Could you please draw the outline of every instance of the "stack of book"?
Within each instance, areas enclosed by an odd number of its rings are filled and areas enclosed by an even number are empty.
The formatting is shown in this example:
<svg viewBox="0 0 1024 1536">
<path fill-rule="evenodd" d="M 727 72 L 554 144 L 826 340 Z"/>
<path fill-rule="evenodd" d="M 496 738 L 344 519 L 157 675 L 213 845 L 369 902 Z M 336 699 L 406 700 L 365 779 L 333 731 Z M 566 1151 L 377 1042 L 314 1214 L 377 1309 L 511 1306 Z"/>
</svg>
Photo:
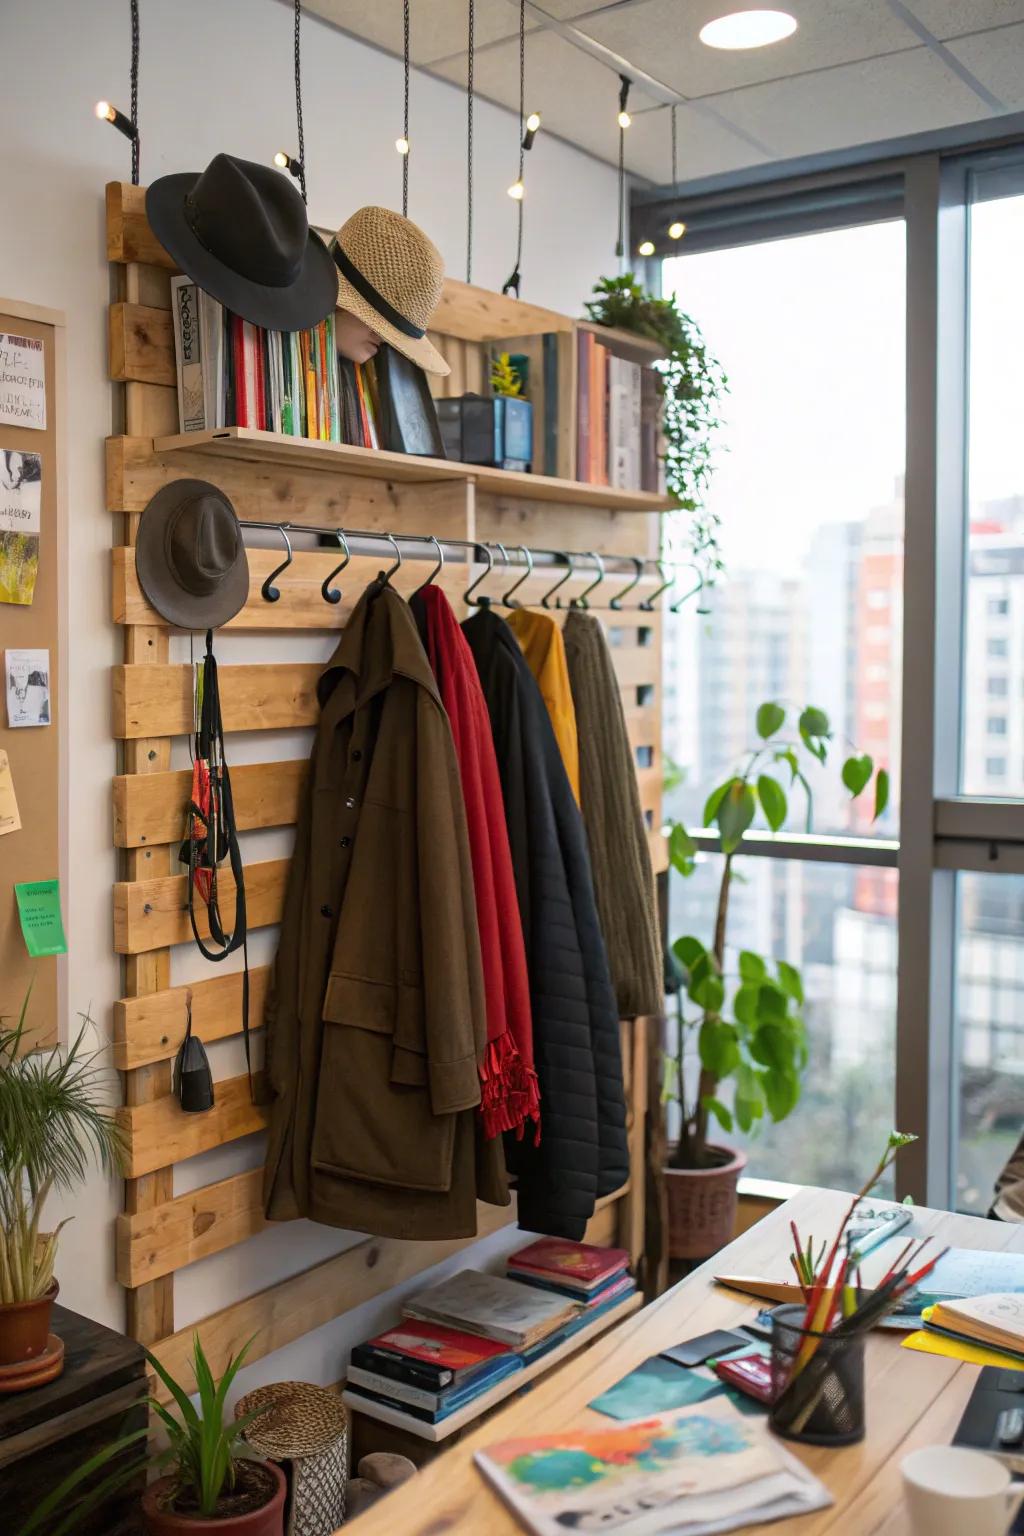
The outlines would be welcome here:
<svg viewBox="0 0 1024 1536">
<path fill-rule="evenodd" d="M 576 479 L 626 490 L 658 491 L 661 483 L 661 401 L 659 379 L 653 369 L 618 355 L 589 330 L 577 332 L 577 359 Z"/>
<path fill-rule="evenodd" d="M 511 1255 L 506 1266 L 509 1278 L 576 1301 L 583 1306 L 588 1321 L 598 1310 L 635 1292 L 636 1284 L 628 1269 L 629 1255 L 624 1249 L 602 1247 L 556 1238 L 543 1238 Z"/>
<path fill-rule="evenodd" d="M 314 329 L 290 332 L 271 331 L 251 324 L 226 309 L 185 276 L 172 278 L 172 309 L 175 339 L 180 431 L 186 433 L 235 426 L 275 432 L 295 437 L 444 457 L 435 409 L 422 371 L 385 345 L 369 363 L 356 365 L 338 355 L 333 312 Z"/>
</svg>

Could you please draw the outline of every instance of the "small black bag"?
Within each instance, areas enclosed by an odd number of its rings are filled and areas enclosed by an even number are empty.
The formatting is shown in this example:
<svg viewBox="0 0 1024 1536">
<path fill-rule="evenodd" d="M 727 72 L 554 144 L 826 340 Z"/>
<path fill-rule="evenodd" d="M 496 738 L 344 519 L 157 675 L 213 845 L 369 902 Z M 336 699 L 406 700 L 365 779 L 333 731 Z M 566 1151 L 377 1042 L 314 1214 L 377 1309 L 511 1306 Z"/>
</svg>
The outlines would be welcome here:
<svg viewBox="0 0 1024 1536">
<path fill-rule="evenodd" d="M 209 1110 L 214 1104 L 214 1088 L 211 1069 L 205 1048 L 200 1038 L 192 1036 L 192 1019 L 191 1000 L 188 1001 L 186 1033 L 176 1058 L 173 1075 L 174 1091 L 184 1112 L 197 1113 Z"/>
</svg>

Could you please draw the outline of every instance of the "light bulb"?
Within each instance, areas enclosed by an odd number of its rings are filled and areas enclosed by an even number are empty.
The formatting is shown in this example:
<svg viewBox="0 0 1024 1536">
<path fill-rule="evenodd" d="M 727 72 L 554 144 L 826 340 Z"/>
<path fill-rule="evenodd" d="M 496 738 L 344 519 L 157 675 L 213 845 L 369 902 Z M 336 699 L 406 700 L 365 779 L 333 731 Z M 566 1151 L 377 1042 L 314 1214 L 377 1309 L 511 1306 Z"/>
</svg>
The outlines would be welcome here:
<svg viewBox="0 0 1024 1536">
<path fill-rule="evenodd" d="M 102 99 L 95 104 L 94 111 L 98 120 L 108 122 L 127 138 L 135 141 L 136 135 L 136 129 L 131 119 L 124 114 L 111 103 Z"/>
<path fill-rule="evenodd" d="M 108 101 L 102 100 L 97 102 L 94 109 L 97 119 L 113 122 L 115 118 L 115 110 Z"/>
<path fill-rule="evenodd" d="M 789 37 L 796 31 L 798 23 L 795 17 L 784 11 L 761 9 L 752 9 L 724 15 L 707 23 L 699 32 L 700 41 L 709 47 L 730 50 L 750 49 L 766 46 Z"/>
<path fill-rule="evenodd" d="M 541 115 L 536 112 L 531 112 L 526 120 L 525 126 L 528 132 L 534 133 L 538 130 L 541 124 Z"/>
<path fill-rule="evenodd" d="M 655 252 L 655 244 L 649 239 L 640 243 L 638 247 L 638 254 L 645 257 L 652 256 Z"/>
<path fill-rule="evenodd" d="M 289 157 L 285 151 L 277 151 L 274 156 L 274 165 L 280 169 L 285 170 L 289 167 Z"/>
<path fill-rule="evenodd" d="M 627 111 L 623 110 L 618 113 L 617 121 L 620 128 L 625 129 L 630 126 L 632 120 L 630 115 Z"/>
<path fill-rule="evenodd" d="M 515 200 L 523 200 L 525 189 L 522 180 L 516 180 L 507 190 L 508 195 Z"/>
<path fill-rule="evenodd" d="M 681 221 L 674 221 L 668 228 L 668 236 L 674 240 L 680 239 L 684 234 L 686 230 L 686 224 Z"/>
<path fill-rule="evenodd" d="M 395 148 L 400 155 L 407 155 L 410 151 L 410 145 L 408 139 L 403 136 L 399 136 L 395 142 Z"/>
</svg>

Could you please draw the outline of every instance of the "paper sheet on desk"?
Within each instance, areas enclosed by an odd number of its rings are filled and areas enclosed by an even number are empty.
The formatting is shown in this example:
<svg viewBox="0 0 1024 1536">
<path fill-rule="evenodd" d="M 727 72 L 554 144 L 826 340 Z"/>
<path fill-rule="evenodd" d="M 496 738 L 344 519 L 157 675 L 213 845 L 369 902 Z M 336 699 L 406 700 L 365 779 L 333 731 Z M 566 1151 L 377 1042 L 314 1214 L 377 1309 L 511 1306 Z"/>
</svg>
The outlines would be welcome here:
<svg viewBox="0 0 1024 1536">
<path fill-rule="evenodd" d="M 925 1353 L 957 1359 L 982 1366 L 988 1365 L 1020 1371 L 1024 1369 L 1024 1361 L 983 1345 L 978 1345 L 933 1332 L 920 1330 L 909 1335 L 901 1341 L 901 1347 Z"/>
</svg>

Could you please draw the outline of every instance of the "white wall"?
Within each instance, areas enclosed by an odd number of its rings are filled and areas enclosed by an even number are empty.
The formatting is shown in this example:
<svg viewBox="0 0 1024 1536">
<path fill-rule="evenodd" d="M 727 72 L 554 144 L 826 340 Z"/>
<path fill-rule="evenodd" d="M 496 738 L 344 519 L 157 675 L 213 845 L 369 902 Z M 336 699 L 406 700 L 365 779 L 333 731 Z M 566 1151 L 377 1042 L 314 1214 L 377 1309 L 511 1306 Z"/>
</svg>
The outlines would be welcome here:
<svg viewBox="0 0 1024 1536">
<path fill-rule="evenodd" d="M 120 659 L 120 635 L 109 619 L 109 554 L 113 528 L 103 500 L 103 439 L 111 430 L 112 391 L 106 380 L 105 328 L 110 276 L 104 255 L 103 188 L 107 180 L 130 178 L 128 142 L 92 116 L 97 97 L 128 107 L 128 0 L 0 0 L 0 55 L 6 63 L 1 114 L 5 150 L 0 178 L 0 296 L 63 309 L 68 321 L 69 401 L 66 442 L 69 483 L 69 583 L 70 687 L 64 704 L 71 762 L 69 880 L 63 899 L 69 936 L 68 993 L 72 1013 L 89 1005 L 105 1030 L 121 981 L 111 945 L 111 888 L 117 869 L 111 843 L 110 780 L 118 765 L 109 732 L 110 666 Z M 268 0 L 144 0 L 141 75 L 142 179 L 203 166 L 220 149 L 268 163 L 277 148 L 295 149 L 290 9 Z M 304 23 L 305 127 L 311 221 L 334 228 L 363 203 L 399 204 L 401 166 L 392 144 L 401 122 L 401 65 L 309 18 Z M 529 161 L 523 297 L 576 314 L 593 281 L 614 264 L 615 186 L 613 171 L 542 135 Z M 415 74 L 412 89 L 410 213 L 439 245 L 452 275 L 465 276 L 465 102 L 458 90 Z M 307 1224 L 271 1229 L 240 1248 L 195 1265 L 176 1281 L 176 1320 L 179 1327 L 347 1245 L 353 1238 Z M 123 1326 L 123 1294 L 113 1278 L 113 1221 L 121 1193 L 97 1178 L 72 1200 L 58 1268 L 64 1302 L 114 1326 Z M 479 103 L 475 129 L 476 189 L 474 281 L 498 288 L 513 264 L 515 207 L 505 192 L 517 164 L 516 123 L 509 114 Z M 293 1375 L 326 1382 L 340 1377 L 348 1344 L 394 1314 L 394 1301 L 369 1305 L 253 1366 L 242 1385 Z M 176 1192 L 211 1182 L 259 1159 L 256 1139 L 198 1159 L 178 1171 Z M 220 646 L 221 659 L 270 659 L 258 641 L 233 639 Z M 274 856 L 281 834 L 254 834 L 244 850 L 249 859 Z M 239 1070 L 237 1045 L 216 1048 L 215 1069 L 222 1076 Z M 310 658 L 309 641 L 289 637 L 275 644 L 274 659 L 295 653 Z M 500 1234 L 475 1251 L 475 1261 L 502 1253 L 516 1240 Z M 196 956 L 176 954 L 174 981 L 196 973 Z M 266 756 L 264 743 L 237 742 L 235 756 Z M 267 959 L 273 936 L 260 935 L 253 963 Z M 30 786 L 18 786 L 23 815 L 32 815 Z M 307 742 L 297 735 L 289 749 L 302 754 Z M 330 643 L 322 636 L 317 655 L 329 655 Z"/>
</svg>

